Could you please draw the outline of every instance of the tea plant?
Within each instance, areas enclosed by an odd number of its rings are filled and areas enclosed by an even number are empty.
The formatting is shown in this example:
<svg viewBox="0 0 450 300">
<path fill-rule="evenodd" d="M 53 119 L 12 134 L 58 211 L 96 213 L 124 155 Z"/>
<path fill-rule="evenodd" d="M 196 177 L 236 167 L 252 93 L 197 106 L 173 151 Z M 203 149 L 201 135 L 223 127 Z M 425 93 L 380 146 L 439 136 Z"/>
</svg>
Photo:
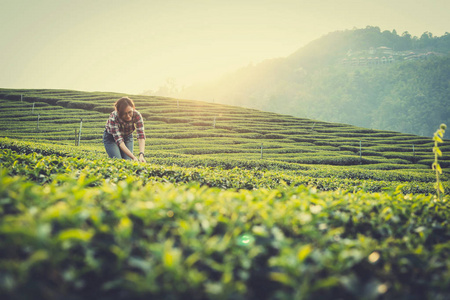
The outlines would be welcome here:
<svg viewBox="0 0 450 300">
<path fill-rule="evenodd" d="M 98 299 L 296 299 L 397 299 L 401 298 L 446 299 L 450 296 L 448 271 L 450 230 L 448 202 L 433 202 L 431 195 L 403 195 L 399 190 L 376 194 L 363 192 L 351 193 L 343 191 L 320 192 L 313 188 L 296 187 L 250 190 L 227 190 L 203 187 L 193 183 L 176 185 L 164 183 L 143 184 L 141 180 L 129 176 L 115 183 L 106 181 L 93 185 L 99 179 L 85 170 L 77 176 L 60 174 L 43 186 L 19 176 L 9 177 L 4 170 L 0 172 L 0 296 L 4 299 L 89 299 L 94 297 Z"/>
<path fill-rule="evenodd" d="M 165 157 L 174 156 L 197 160 L 198 165 L 207 160 L 241 160 L 240 164 L 275 164 L 299 168 L 306 164 L 347 166 L 358 165 L 372 169 L 406 169 L 429 168 L 434 158 L 430 150 L 430 139 L 407 134 L 367 129 L 343 124 L 337 124 L 317 121 L 213 103 L 136 95 L 132 96 L 145 120 L 147 133 L 146 149 L 150 149 L 149 156 L 165 155 Z M 112 104 L 120 95 L 112 93 L 93 93 L 59 90 L 28 90 L 0 89 L 0 136 L 28 140 L 66 144 L 74 143 L 75 132 L 80 126 L 80 117 L 84 118 L 81 140 L 82 147 L 95 146 L 101 149 L 101 136 L 105 121 L 112 108 Z M 440 160 L 440 165 L 444 172 L 450 165 L 450 158 L 445 154 Z M 358 156 L 360 141 L 362 146 L 362 157 Z M 39 129 L 36 128 L 39 113 Z M 261 144 L 265 145 L 262 154 Z M 31 106 L 35 104 L 34 113 Z M 314 123 L 314 131 L 310 130 Z"/>
<path fill-rule="evenodd" d="M 442 153 L 438 146 L 439 143 L 443 143 L 443 138 L 447 126 L 445 124 L 441 124 L 439 129 L 435 132 L 433 137 L 434 145 L 433 149 L 434 157 L 434 161 L 432 165 L 432 169 L 436 171 L 436 182 L 435 186 L 437 194 L 438 199 L 441 199 L 440 193 L 445 193 L 444 188 L 441 181 L 440 180 L 439 175 L 442 174 L 442 170 L 440 165 L 438 161 L 438 157 L 443 155 L 442 154 Z"/>
<path fill-rule="evenodd" d="M 80 172 L 85 172 L 98 179 L 92 185 L 99 185 L 103 179 L 116 183 L 127 178 L 142 180 L 144 184 L 150 184 L 154 182 L 169 182 L 177 184 L 196 182 L 202 186 L 212 187 L 244 189 L 275 188 L 282 186 L 296 186 L 300 185 L 313 186 L 323 191 L 341 189 L 354 191 L 363 190 L 370 192 L 379 192 L 385 189 L 394 189 L 401 184 L 402 193 L 420 193 L 429 194 L 433 192 L 433 175 L 424 172 L 420 173 L 397 171 L 373 171 L 361 169 L 354 169 L 330 167 L 318 167 L 301 170 L 270 170 L 253 168 L 249 169 L 241 168 L 224 169 L 217 167 L 187 166 L 170 165 L 167 160 L 163 160 L 164 164 L 141 164 L 121 160 L 101 159 L 90 159 L 79 157 L 63 157 L 45 147 L 41 148 L 45 155 L 34 152 L 40 148 L 33 148 L 21 147 L 16 143 L 12 145 L 16 150 L 6 149 L 0 150 L 0 166 L 7 169 L 9 175 L 20 175 L 39 183 L 50 183 L 60 174 L 68 174 L 75 173 L 73 177 L 78 177 Z M 0 148 L 7 146 L 0 144 Z M 68 155 L 66 151 L 61 155 Z"/>
<path fill-rule="evenodd" d="M 450 165 L 446 157 L 437 158 L 447 146 L 436 148 L 444 133 L 436 135 L 434 155 L 436 175 L 429 171 L 431 142 L 427 138 L 309 120 L 233 107 L 182 100 L 157 97 L 134 96 L 149 126 L 149 164 L 107 159 L 98 132 L 118 95 L 110 93 L 90 93 L 56 90 L 0 90 L 0 133 L 0 149 L 0 299 L 18 299 L 246 299 L 450 299 L 450 223 L 449 196 L 444 194 L 448 179 L 445 167 Z M 81 113 L 86 123 L 81 147 L 72 146 L 73 126 Z M 30 113 L 30 102 L 41 103 L 34 106 L 43 116 L 39 132 L 35 131 L 35 116 Z M 433 201 L 436 178 L 440 197 L 444 201 Z M 362 166 L 356 155 L 362 141 Z M 260 159 L 259 146 L 264 142 L 264 159 Z M 416 158 L 409 153 L 413 142 Z M 212 128 L 213 117 L 217 117 L 216 127 Z M 26 93 L 22 104 L 20 93 Z"/>
</svg>

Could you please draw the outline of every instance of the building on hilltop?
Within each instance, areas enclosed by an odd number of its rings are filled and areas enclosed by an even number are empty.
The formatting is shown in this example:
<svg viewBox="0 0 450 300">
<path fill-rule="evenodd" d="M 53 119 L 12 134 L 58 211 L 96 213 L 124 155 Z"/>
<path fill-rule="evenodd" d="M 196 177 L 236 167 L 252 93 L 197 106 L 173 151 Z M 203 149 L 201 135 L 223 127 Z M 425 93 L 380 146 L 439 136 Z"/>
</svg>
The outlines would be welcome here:
<svg viewBox="0 0 450 300">
<path fill-rule="evenodd" d="M 393 55 L 394 53 L 393 49 L 388 47 L 382 46 L 377 48 L 377 51 L 382 53 L 383 54 Z"/>
</svg>

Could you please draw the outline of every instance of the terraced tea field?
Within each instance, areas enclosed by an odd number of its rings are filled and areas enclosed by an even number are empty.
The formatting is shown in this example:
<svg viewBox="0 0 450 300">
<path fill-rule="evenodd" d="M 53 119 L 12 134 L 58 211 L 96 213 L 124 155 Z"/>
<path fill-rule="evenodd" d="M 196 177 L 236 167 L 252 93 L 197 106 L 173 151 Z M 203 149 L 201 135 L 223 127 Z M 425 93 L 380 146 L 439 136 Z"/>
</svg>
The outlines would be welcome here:
<svg viewBox="0 0 450 300">
<path fill-rule="evenodd" d="M 438 146 L 444 155 L 438 158 L 444 172 L 439 176 L 446 195 L 436 196 L 436 174 L 430 167 L 434 159 L 432 138 L 409 135 L 304 119 L 219 104 L 155 97 L 131 96 L 145 119 L 147 164 L 107 158 L 101 142 L 102 131 L 113 104 L 122 95 L 59 90 L 0 90 L 0 299 L 332 299 L 450 299 L 450 279 L 449 140 Z M 82 118 L 81 145 L 75 146 L 75 130 L 79 130 Z"/>
<path fill-rule="evenodd" d="M 165 157 L 175 157 L 179 160 L 195 160 L 200 165 L 213 161 L 219 161 L 226 167 L 231 162 L 242 160 L 253 163 L 268 162 L 278 164 L 292 164 L 289 168 L 298 168 L 298 165 L 329 165 L 356 166 L 371 169 L 429 169 L 434 157 L 431 151 L 433 144 L 430 138 L 398 133 L 360 128 L 348 125 L 324 122 L 236 107 L 204 102 L 145 96 L 133 96 L 137 109 L 144 115 L 147 138 L 147 147 L 150 159 Z M 10 90 L 0 89 L 1 120 L 0 124 L 1 136 L 5 137 L 63 144 L 75 144 L 75 130 L 79 130 L 81 118 L 83 119 L 81 141 L 82 145 L 97 147 L 102 152 L 101 136 L 108 115 L 112 110 L 112 104 L 123 95 L 108 93 L 91 93 L 72 91 L 46 90 Z M 450 165 L 450 145 L 445 144 L 441 147 L 444 155 L 441 159 L 441 166 L 447 169 Z"/>
</svg>

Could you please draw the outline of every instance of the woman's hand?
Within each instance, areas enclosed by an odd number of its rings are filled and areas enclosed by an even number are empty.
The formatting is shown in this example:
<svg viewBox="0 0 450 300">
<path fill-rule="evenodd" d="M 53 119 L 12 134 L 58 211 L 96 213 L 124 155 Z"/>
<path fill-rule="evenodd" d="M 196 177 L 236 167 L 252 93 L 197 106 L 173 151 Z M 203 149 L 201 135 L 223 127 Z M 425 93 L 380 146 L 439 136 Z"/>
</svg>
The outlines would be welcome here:
<svg viewBox="0 0 450 300">
<path fill-rule="evenodd" d="M 139 162 L 141 162 L 146 163 L 145 156 L 144 158 L 144 153 L 141 152 L 139 155 Z"/>
</svg>

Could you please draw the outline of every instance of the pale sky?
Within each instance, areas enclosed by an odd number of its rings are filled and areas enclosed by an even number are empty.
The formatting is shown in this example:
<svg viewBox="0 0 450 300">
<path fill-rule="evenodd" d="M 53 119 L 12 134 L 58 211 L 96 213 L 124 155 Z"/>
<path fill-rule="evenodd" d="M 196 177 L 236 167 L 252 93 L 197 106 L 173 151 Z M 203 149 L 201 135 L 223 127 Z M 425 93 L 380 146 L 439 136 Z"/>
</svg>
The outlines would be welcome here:
<svg viewBox="0 0 450 300">
<path fill-rule="evenodd" d="M 137 94 L 149 89 L 155 89 L 165 83 L 168 78 L 174 78 L 179 86 L 186 85 L 209 80 L 252 63 L 257 63 L 266 59 L 288 56 L 309 42 L 332 31 L 377 26 L 383 31 L 396 29 L 399 35 L 406 31 L 416 37 L 427 31 L 440 36 L 450 31 L 450 0 L 444 0 L 226 0 L 12 0 L 0 0 L 0 88 L 56 88 L 89 91 L 104 91 Z"/>
</svg>

